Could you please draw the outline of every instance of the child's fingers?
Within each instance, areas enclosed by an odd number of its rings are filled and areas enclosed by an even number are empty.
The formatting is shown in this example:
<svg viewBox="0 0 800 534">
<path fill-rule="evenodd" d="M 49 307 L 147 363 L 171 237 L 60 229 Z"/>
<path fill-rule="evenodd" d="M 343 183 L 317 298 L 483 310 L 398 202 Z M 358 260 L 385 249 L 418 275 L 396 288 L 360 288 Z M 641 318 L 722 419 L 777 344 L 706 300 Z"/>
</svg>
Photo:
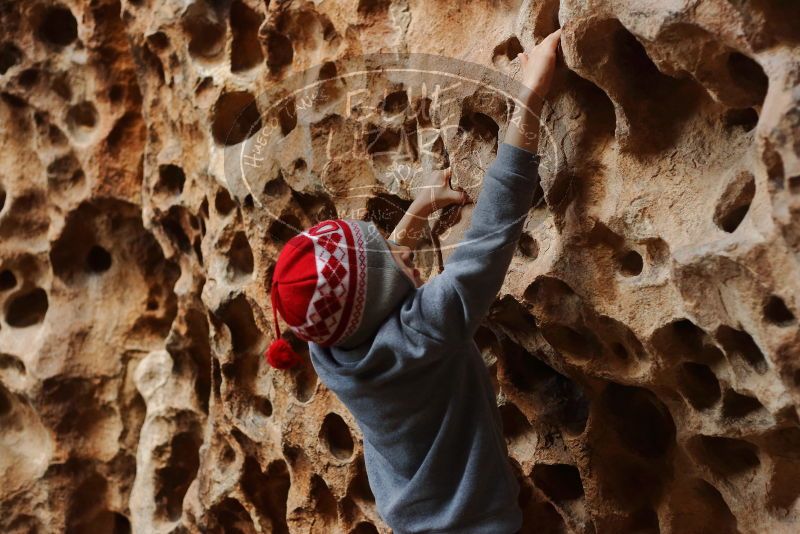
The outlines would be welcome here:
<svg viewBox="0 0 800 534">
<path fill-rule="evenodd" d="M 548 35 L 545 41 L 547 44 L 547 48 L 552 50 L 554 52 L 558 45 L 560 38 L 561 32 L 561 28 Z"/>
</svg>

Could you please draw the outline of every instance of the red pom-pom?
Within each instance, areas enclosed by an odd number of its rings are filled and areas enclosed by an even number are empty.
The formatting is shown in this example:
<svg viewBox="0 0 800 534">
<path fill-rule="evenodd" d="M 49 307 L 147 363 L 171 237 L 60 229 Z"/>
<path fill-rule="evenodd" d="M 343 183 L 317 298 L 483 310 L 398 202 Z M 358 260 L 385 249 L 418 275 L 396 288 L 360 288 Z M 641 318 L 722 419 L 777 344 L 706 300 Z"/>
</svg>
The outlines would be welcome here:
<svg viewBox="0 0 800 534">
<path fill-rule="evenodd" d="M 280 369 L 288 369 L 301 362 L 300 356 L 294 351 L 286 340 L 279 338 L 271 343 L 268 349 L 266 356 L 267 361 L 272 367 Z"/>
</svg>

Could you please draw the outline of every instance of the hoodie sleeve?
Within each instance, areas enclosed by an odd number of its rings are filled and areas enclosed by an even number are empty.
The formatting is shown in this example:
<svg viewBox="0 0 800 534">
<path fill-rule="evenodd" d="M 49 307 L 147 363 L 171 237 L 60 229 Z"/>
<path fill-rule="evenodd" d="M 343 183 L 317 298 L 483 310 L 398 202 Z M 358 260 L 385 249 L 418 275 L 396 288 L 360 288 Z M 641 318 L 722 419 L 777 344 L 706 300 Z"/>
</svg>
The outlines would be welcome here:
<svg viewBox="0 0 800 534">
<path fill-rule="evenodd" d="M 496 158 L 486 171 L 483 186 L 473 213 L 470 226 L 461 242 L 445 263 L 443 272 L 421 286 L 413 298 L 406 302 L 401 311 L 401 320 L 404 325 L 438 342 L 444 343 L 461 342 L 472 338 L 475 331 L 486 315 L 502 284 L 516 247 L 539 180 L 537 155 L 513 145 L 501 142 Z"/>
</svg>

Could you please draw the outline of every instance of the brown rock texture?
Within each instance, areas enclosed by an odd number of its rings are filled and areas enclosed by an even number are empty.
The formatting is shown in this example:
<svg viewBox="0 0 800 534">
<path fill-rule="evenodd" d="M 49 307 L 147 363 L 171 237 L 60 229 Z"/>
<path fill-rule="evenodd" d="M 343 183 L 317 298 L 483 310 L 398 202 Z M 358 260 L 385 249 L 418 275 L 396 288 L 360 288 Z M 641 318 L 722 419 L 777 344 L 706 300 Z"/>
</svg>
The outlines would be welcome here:
<svg viewBox="0 0 800 534">
<path fill-rule="evenodd" d="M 495 382 L 511 459 L 523 487 L 524 533 L 792 533 L 800 531 L 800 329 L 800 3 L 790 0 L 517 0 L 488 1 L 356 0 L 289 1 L 263 0 L 28 0 L 0 5 L 0 532 L 104 532 L 349 533 L 390 532 L 377 513 L 364 471 L 361 434 L 345 407 L 319 382 L 309 362 L 288 372 L 271 369 L 262 357 L 271 335 L 270 272 L 281 246 L 296 229 L 336 215 L 372 219 L 388 231 L 410 199 L 421 172 L 452 163 L 456 181 L 477 196 L 483 169 L 501 141 L 512 109 L 504 100 L 464 87 L 430 114 L 431 100 L 390 76 L 347 78 L 348 59 L 374 53 L 428 54 L 461 60 L 514 77 L 514 57 L 560 25 L 563 59 L 543 118 L 541 190 L 497 303 L 476 337 Z M 432 221 L 431 247 L 422 257 L 427 277 L 434 274 L 469 220 L 469 207 Z M 283 92 L 281 105 L 267 112 L 261 98 L 294 76 L 307 76 L 321 88 L 309 102 Z M 237 147 L 253 146 L 267 130 L 260 166 L 240 181 L 231 170 Z M 368 95 L 356 112 L 340 105 L 359 89 Z M 360 147 L 365 157 L 338 157 L 348 142 Z"/>
</svg>

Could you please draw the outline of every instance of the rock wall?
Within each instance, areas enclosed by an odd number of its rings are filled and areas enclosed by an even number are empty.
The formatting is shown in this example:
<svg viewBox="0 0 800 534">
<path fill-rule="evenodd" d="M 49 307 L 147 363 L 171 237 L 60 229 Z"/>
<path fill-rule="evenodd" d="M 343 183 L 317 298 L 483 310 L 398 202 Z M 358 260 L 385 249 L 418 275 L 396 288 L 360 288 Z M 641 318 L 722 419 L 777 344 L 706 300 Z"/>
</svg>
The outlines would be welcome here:
<svg viewBox="0 0 800 534">
<path fill-rule="evenodd" d="M 521 482 L 526 532 L 788 533 L 800 530 L 800 329 L 800 4 L 789 0 L 561 0 L 453 1 L 392 0 L 282 1 L 33 0 L 0 3 L 0 449 L 0 528 L 4 532 L 389 532 L 377 514 L 364 471 L 361 438 L 355 421 L 306 364 L 287 373 L 268 368 L 261 355 L 271 337 L 268 280 L 279 248 L 295 229 L 335 215 L 369 217 L 388 230 L 397 220 L 421 171 L 453 163 L 457 180 L 477 196 L 482 168 L 501 141 L 511 110 L 507 102 L 464 91 L 451 98 L 448 129 L 443 112 L 423 114 L 431 100 L 385 78 L 345 79 L 344 59 L 380 51 L 450 56 L 514 76 L 516 54 L 561 25 L 563 58 L 543 121 L 542 186 L 502 292 L 476 338 L 496 386 L 512 462 Z M 433 219 L 430 251 L 422 255 L 426 276 L 433 276 L 470 219 L 469 208 Z M 309 106 L 290 97 L 270 116 L 259 107 L 262 94 L 305 71 L 327 90 Z M 226 157 L 269 125 L 274 125 L 261 165 L 248 182 L 231 179 Z M 331 159 L 331 145 L 349 138 L 366 150 L 363 158 Z M 334 108 L 357 86 L 370 95 L 360 114 Z M 343 196 L 322 181 L 349 188 L 364 187 L 364 195 Z M 430 142 L 434 157 L 427 162 L 418 146 Z M 412 173 L 387 184 L 387 171 Z"/>
</svg>

